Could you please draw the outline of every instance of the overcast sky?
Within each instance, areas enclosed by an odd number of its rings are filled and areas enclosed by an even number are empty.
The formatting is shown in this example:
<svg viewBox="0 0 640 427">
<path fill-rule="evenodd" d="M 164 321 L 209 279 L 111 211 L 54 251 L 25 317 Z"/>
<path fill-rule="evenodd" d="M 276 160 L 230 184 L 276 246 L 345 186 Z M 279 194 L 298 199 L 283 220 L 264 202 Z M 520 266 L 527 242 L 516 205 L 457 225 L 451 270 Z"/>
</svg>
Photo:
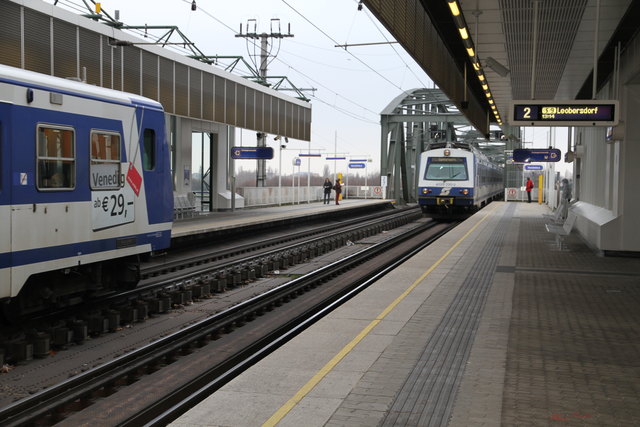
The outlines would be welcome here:
<svg viewBox="0 0 640 427">
<path fill-rule="evenodd" d="M 248 24 L 251 31 L 288 33 L 289 29 L 294 36 L 273 41 L 272 52 L 278 56 L 269 63 L 268 75 L 286 75 L 298 88 L 316 88 L 316 92 L 305 92 L 312 103 L 312 128 L 311 149 L 333 154 L 337 147 L 337 152 L 358 157 L 367 156 L 373 159 L 372 169 L 378 169 L 380 154 L 379 112 L 402 91 L 420 87 L 433 87 L 433 83 L 398 44 L 379 45 L 366 47 L 338 48 L 334 44 L 384 42 L 394 40 L 366 9 L 359 11 L 357 0 L 196 0 L 197 10 L 191 11 L 191 0 L 102 0 L 101 4 L 104 11 L 112 15 L 119 9 L 121 22 L 132 25 L 176 25 L 205 55 L 242 55 L 249 62 L 254 59 L 259 64 L 259 50 L 247 39 L 235 37 L 241 26 L 246 34 Z M 292 158 L 302 149 L 307 150 L 308 142 L 291 140 L 283 157 L 283 170 L 290 171 Z M 238 132 L 237 145 L 251 146 L 256 144 L 254 131 Z M 67 8 L 71 4 L 81 5 L 81 0 L 60 0 L 57 5 Z M 320 172 L 325 162 L 320 160 L 313 160 L 312 169 Z M 243 160 L 240 166 L 253 169 L 255 162 Z M 277 156 L 267 167 L 278 169 Z M 270 137 L 269 141 L 278 155 L 277 143 Z"/>
<path fill-rule="evenodd" d="M 243 33 L 247 33 L 247 24 L 251 32 L 290 32 L 295 36 L 271 41 L 272 55 L 268 69 L 268 75 L 286 75 L 298 88 L 316 88 L 316 92 L 305 92 L 312 102 L 311 150 L 333 155 L 334 151 L 349 157 L 368 157 L 373 160 L 370 171 L 379 170 L 380 154 L 380 111 L 404 91 L 422 87 L 433 87 L 432 81 L 398 44 L 384 44 L 360 47 L 340 48 L 335 44 L 379 43 L 395 40 L 364 6 L 359 12 L 357 0 L 196 0 L 197 10 L 192 12 L 191 0 L 105 0 L 101 2 L 103 10 L 113 16 L 119 9 L 120 21 L 130 25 L 176 25 L 206 55 L 242 55 L 249 62 L 259 63 L 259 49 L 248 39 L 236 37 L 242 24 Z M 308 149 L 309 144 L 304 141 L 289 140 L 288 148 L 283 154 L 283 170 L 289 174 L 294 156 Z M 527 140 L 536 139 L 537 145 L 546 146 L 548 129 L 528 130 Z M 254 131 L 239 131 L 237 137 L 237 145 L 251 146 L 256 144 Z M 277 156 L 267 164 L 273 171 L 278 169 L 278 145 L 271 135 L 268 141 Z M 326 160 L 312 160 L 311 170 L 321 172 Z M 81 5 L 81 0 L 58 0 L 58 6 Z M 255 168 L 255 161 L 238 161 L 238 167 L 250 169 Z M 347 163 L 338 164 L 339 171 L 346 172 Z M 557 136 L 558 141 L 566 140 L 565 132 Z M 236 73 L 245 74 L 245 70 L 238 69 Z M 156 36 L 163 33 L 155 30 Z M 307 166 L 303 161 L 303 172 Z"/>
</svg>

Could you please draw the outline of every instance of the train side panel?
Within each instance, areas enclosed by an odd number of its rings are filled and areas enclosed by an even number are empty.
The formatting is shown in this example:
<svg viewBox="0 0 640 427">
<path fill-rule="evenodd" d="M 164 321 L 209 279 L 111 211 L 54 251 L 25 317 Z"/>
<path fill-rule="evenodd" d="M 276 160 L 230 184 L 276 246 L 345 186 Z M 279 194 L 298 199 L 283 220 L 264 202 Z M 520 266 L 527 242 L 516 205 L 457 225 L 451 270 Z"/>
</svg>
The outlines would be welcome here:
<svg viewBox="0 0 640 427">
<path fill-rule="evenodd" d="M 164 114 L 157 104 L 134 103 L 125 99 L 107 99 L 89 94 L 41 86 L 31 83 L 6 81 L 0 81 L 0 99 L 9 100 L 2 112 L 8 128 L 2 135 L 4 161 L 10 148 L 10 166 L 3 165 L 3 177 L 9 175 L 10 183 L 3 179 L 3 190 L 10 184 L 10 197 L 2 196 L 2 210 L 10 210 L 10 232 L 8 237 L 3 233 L 0 261 L 10 269 L 10 280 L 1 280 L 0 297 L 15 297 L 31 274 L 81 266 L 168 247 L 170 242 L 172 206 L 171 189 L 164 125 Z M 25 102 L 29 90 L 31 101 Z"/>
<path fill-rule="evenodd" d="M 485 205 L 502 195 L 504 191 L 503 178 L 503 170 L 494 165 L 487 159 L 476 156 L 476 187 L 477 189 L 474 203 L 480 207 Z"/>
<path fill-rule="evenodd" d="M 136 113 L 138 121 L 143 123 L 139 144 L 142 155 L 142 167 L 144 178 L 144 191 L 152 197 L 145 197 L 149 224 L 165 224 L 173 222 L 173 186 L 171 178 L 170 161 L 170 149 L 164 124 L 164 114 L 154 110 L 148 110 L 139 105 Z M 169 240 L 165 242 L 166 248 L 170 242 L 170 235 Z"/>
<path fill-rule="evenodd" d="M 10 194 L 11 186 L 9 185 L 10 173 L 10 147 L 8 143 L 8 134 L 10 127 L 9 113 L 11 105 L 2 101 L 0 97 L 0 298 L 4 295 L 9 293 L 8 288 L 11 281 L 10 255 L 11 247 L 11 221 Z"/>
</svg>

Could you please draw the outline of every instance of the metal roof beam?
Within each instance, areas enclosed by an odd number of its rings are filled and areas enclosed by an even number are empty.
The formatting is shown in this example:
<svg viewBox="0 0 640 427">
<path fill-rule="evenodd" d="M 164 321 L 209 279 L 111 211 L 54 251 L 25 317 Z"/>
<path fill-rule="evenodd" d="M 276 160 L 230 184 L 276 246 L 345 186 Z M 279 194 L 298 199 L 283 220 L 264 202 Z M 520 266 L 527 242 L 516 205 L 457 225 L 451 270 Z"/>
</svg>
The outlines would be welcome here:
<svg viewBox="0 0 640 427">
<path fill-rule="evenodd" d="M 485 135 L 489 132 L 488 110 L 484 107 L 485 100 L 479 101 L 473 91 L 464 91 L 469 82 L 465 80 L 463 69 L 459 67 L 431 20 L 420 0 L 389 1 L 385 0 L 362 0 L 367 7 L 416 61 L 446 95 L 464 114 L 475 128 Z M 465 94 L 469 95 L 465 101 Z"/>
</svg>

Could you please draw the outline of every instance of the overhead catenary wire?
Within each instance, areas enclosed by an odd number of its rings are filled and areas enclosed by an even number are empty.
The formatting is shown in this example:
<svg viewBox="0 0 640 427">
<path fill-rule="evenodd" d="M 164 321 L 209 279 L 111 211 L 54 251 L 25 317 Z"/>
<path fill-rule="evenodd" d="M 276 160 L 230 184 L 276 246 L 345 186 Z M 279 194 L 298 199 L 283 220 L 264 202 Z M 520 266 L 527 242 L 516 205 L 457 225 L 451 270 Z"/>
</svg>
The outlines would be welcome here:
<svg viewBox="0 0 640 427">
<path fill-rule="evenodd" d="M 368 108 L 360 104 L 353 100 L 338 93 L 299 70 L 280 58 L 276 56 L 269 62 L 276 60 L 315 84 L 329 91 L 336 96 L 357 107 L 363 110 L 373 114 L 377 117 L 379 113 Z M 324 104 L 340 113 L 361 121 L 369 123 L 377 123 L 377 122 L 331 103 L 313 94 L 312 98 Z M 197 11 L 212 19 L 224 27 L 235 35 L 237 31 L 199 5 Z M 155 42 L 160 42 L 160 37 L 142 29 L 131 28 L 126 30 L 141 37 L 149 38 Z M 86 11 L 86 3 L 80 6 L 77 1 L 71 0 L 59 0 L 59 3 L 64 3 L 66 8 L 67 7 L 81 13 Z M 349 51 L 349 54 L 370 70 L 400 90 L 406 92 L 399 86 L 387 78 Z M 166 45 L 165 47 L 187 56 L 193 54 L 189 50 L 178 45 Z M 335 43 L 335 40 L 310 21 L 296 10 L 294 9 L 295 12 Z M 249 40 L 257 49 L 258 43 L 254 40 Z M 182 3 L 191 4 L 191 0 L 180 0 Z M 286 5 L 293 9 L 287 2 L 283 0 Z M 218 61 L 221 65 L 225 63 L 224 61 Z M 234 69 L 236 75 L 241 74 Z"/>
<path fill-rule="evenodd" d="M 377 116 L 379 113 L 372 110 L 344 96 L 339 93 L 334 91 L 328 87 L 317 81 L 306 74 L 297 69 L 291 66 L 290 69 L 305 77 L 311 82 L 326 89 L 336 96 L 341 98 L 362 109 L 371 112 Z M 284 61 L 283 64 L 287 64 Z"/>
<path fill-rule="evenodd" d="M 203 13 L 220 24 L 225 27 L 229 30 L 234 33 L 237 31 L 230 26 L 217 18 L 212 14 L 204 9 L 203 9 L 200 4 L 198 7 L 198 11 Z M 190 3 L 192 2 L 189 0 L 179 0 L 185 3 L 191 4 Z"/>
<path fill-rule="evenodd" d="M 345 45 L 348 39 L 349 41 L 350 36 L 356 21 L 356 19 L 358 15 L 359 10 L 355 9 L 355 14 L 354 12 L 353 16 L 349 30 L 347 33 L 347 34 L 345 41 Z"/>
<path fill-rule="evenodd" d="M 70 9 L 80 13 L 86 12 L 86 8 L 78 5 L 69 0 L 58 0 L 57 2 L 63 4 Z"/>
<path fill-rule="evenodd" d="M 333 64 L 326 61 L 317 61 L 312 59 L 308 56 L 302 56 L 282 48 L 282 52 L 290 56 L 298 58 L 301 60 L 315 64 L 321 65 L 325 67 L 337 70 L 345 71 L 346 72 L 361 73 L 366 70 L 359 68 L 350 68 L 338 66 Z M 398 67 L 391 67 L 387 70 L 398 69 Z"/>
<path fill-rule="evenodd" d="M 200 5 L 197 10 L 220 24 L 235 34 L 237 32 L 232 27 L 216 17 Z M 58 3 L 63 3 L 69 8 L 81 13 L 86 11 L 86 3 L 83 7 L 73 0 L 58 0 Z M 144 38 L 150 38 L 156 42 L 160 41 L 160 37 L 141 29 L 132 28 L 127 30 Z M 350 55 L 357 59 L 367 68 L 380 76 L 402 91 L 402 88 L 396 85 L 367 64 L 363 61 L 356 57 L 353 53 L 349 52 Z M 168 45 L 164 47 L 177 51 L 185 55 L 192 54 L 189 50 L 182 48 L 178 45 Z M 321 30 L 302 15 L 298 11 L 294 9 L 294 11 L 313 26 L 318 29 L 331 40 L 335 42 L 333 38 Z M 182 3 L 191 4 L 191 0 L 180 0 Z M 253 40 L 251 42 L 255 48 L 258 48 L 258 44 Z M 292 68 L 289 64 L 281 60 L 279 61 Z M 291 7 L 287 2 L 283 0 L 287 6 Z M 309 45 L 321 49 L 323 48 L 317 46 Z M 277 58 L 275 57 L 269 62 L 272 62 Z M 248 51 L 249 57 L 253 56 Z M 395 48 L 394 51 L 398 54 Z M 331 51 L 332 49 L 325 49 Z"/>
<path fill-rule="evenodd" d="M 427 86 L 413 70 L 413 68 L 408 65 L 404 59 L 393 45 L 394 44 L 389 44 L 400 60 L 404 63 L 405 67 L 409 70 L 420 83 L 423 87 L 427 88 Z M 378 25 L 371 15 L 367 10 L 364 10 L 365 15 L 366 15 L 374 26 L 379 32 L 385 40 L 390 43 L 390 41 L 382 30 Z"/>
<path fill-rule="evenodd" d="M 270 63 L 276 60 L 288 67 L 292 70 L 308 79 L 310 81 L 330 91 L 335 95 L 356 106 L 375 115 L 377 117 L 378 113 L 363 106 L 348 98 L 341 95 L 302 72 L 276 56 L 268 63 Z M 336 105 L 322 99 L 315 94 L 310 97 L 316 100 L 339 112 L 357 120 L 372 124 L 378 124 L 378 122 L 356 114 L 346 109 L 339 107 Z M 200 6 L 197 10 L 201 10 L 206 15 L 220 23 L 235 34 L 236 31 L 231 27 L 212 15 Z M 258 45 L 254 39 L 249 39 L 254 46 L 254 50 Z M 188 3 L 188 0 L 180 0 L 187 3 Z"/>
<path fill-rule="evenodd" d="M 359 62 L 379 76 L 394 87 L 398 89 L 403 93 L 410 93 L 385 76 L 380 73 L 361 59 L 351 52 L 345 49 L 346 52 Z M 330 40 L 336 45 L 341 44 L 323 30 L 295 8 L 291 5 L 285 0 L 280 0 L 290 8 L 304 20 L 315 28 L 326 37 Z"/>
<path fill-rule="evenodd" d="M 342 54 L 342 50 L 336 50 L 335 46 L 328 47 L 324 47 L 310 44 L 294 40 L 290 40 L 292 44 L 298 44 L 302 46 L 309 47 L 316 49 L 334 53 L 335 54 Z M 395 56 L 395 53 L 366 53 L 360 52 L 359 54 L 360 56 L 375 57 L 386 57 Z"/>
<path fill-rule="evenodd" d="M 372 124 L 378 124 L 378 122 L 356 114 L 349 110 L 340 107 L 336 105 L 324 100 L 320 98 L 315 95 L 311 95 L 311 98 L 315 99 L 320 102 L 334 109 L 339 112 L 344 114 L 357 120 Z"/>
</svg>

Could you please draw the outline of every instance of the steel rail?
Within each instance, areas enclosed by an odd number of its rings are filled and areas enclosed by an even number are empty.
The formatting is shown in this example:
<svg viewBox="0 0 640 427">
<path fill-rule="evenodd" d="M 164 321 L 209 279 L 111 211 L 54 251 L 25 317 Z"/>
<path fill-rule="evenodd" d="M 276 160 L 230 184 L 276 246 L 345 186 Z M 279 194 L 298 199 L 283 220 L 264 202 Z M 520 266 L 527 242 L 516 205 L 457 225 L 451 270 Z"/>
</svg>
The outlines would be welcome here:
<svg viewBox="0 0 640 427">
<path fill-rule="evenodd" d="M 325 231 L 324 235 L 315 237 L 304 241 L 276 248 L 238 259 L 230 260 L 226 257 L 220 257 L 225 260 L 219 263 L 213 262 L 206 264 L 200 264 L 194 267 L 181 269 L 175 272 L 178 277 L 166 275 L 171 277 L 154 277 L 152 283 L 144 283 L 133 289 L 110 296 L 104 298 L 104 302 L 116 301 L 122 299 L 131 299 L 136 297 L 140 294 L 161 288 L 165 289 L 172 286 L 179 287 L 219 271 L 230 270 L 247 265 L 258 264 L 261 260 L 268 259 L 290 251 L 298 251 L 321 243 L 327 240 L 338 238 L 346 240 L 352 234 L 377 225 L 384 227 L 389 223 L 399 220 L 411 220 L 411 216 L 421 217 L 423 213 L 417 208 L 412 210 L 407 210 L 387 216 L 369 220 L 363 223 L 361 219 L 354 225 L 330 231 Z"/>
<path fill-rule="evenodd" d="M 376 245 L 366 248 L 335 263 L 323 267 L 307 275 L 298 278 L 192 325 L 186 328 L 92 369 L 10 405 L 0 410 L 0 424 L 7 426 L 15 426 L 33 423 L 55 413 L 56 409 L 91 395 L 95 391 L 113 384 L 118 380 L 129 375 L 134 375 L 143 368 L 154 364 L 166 357 L 174 354 L 196 342 L 233 326 L 235 322 L 243 323 L 248 319 L 255 317 L 255 313 L 273 308 L 294 295 L 331 278 L 341 271 L 347 270 L 378 253 L 383 253 L 391 247 L 433 225 L 430 223 L 393 239 L 389 239 Z M 236 356 L 245 360 L 249 355 L 242 356 L 246 351 L 242 351 Z M 149 419 L 156 415 L 153 411 L 143 415 Z M 299 320 L 287 322 L 290 330 Z M 313 315 L 319 308 L 309 311 L 307 316 Z M 366 275 L 370 278 L 377 273 L 373 271 Z M 261 342 L 255 345 L 261 347 L 265 344 Z"/>
<path fill-rule="evenodd" d="M 223 249 L 214 253 L 185 260 L 177 260 L 169 266 L 148 271 L 146 275 L 151 277 L 141 281 L 137 286 L 129 290 L 101 295 L 99 301 L 88 301 L 89 304 L 96 303 L 103 305 L 115 304 L 121 301 L 128 301 L 146 297 L 151 294 L 166 290 L 177 289 L 184 287 L 188 288 L 202 278 L 209 279 L 212 274 L 224 271 L 231 271 L 240 267 L 250 265 L 254 266 L 259 264 L 264 260 L 275 258 L 290 251 L 297 251 L 320 244 L 325 241 L 337 238 L 348 238 L 351 233 L 355 233 L 379 224 L 384 227 L 389 223 L 406 218 L 410 220 L 413 215 L 417 217 L 422 216 L 418 207 L 405 209 L 391 213 L 385 212 L 377 213 L 364 219 L 358 218 L 336 225 L 347 227 L 329 231 L 324 228 L 310 230 L 291 234 L 292 238 L 287 237 L 284 241 L 289 241 L 323 233 L 324 235 L 285 246 L 281 245 L 283 239 L 278 237 L 261 242 L 261 247 L 273 246 L 274 248 L 238 259 L 230 259 L 235 255 L 248 251 L 235 248 L 230 249 Z M 68 310 L 76 311 L 77 307 L 66 307 L 62 309 L 55 309 L 28 320 L 31 322 L 48 320 L 66 316 Z M 170 269 L 175 271 L 159 275 L 151 275 Z M 208 263 L 203 259 L 211 259 Z M 86 311 L 86 305 L 81 310 Z"/>
<path fill-rule="evenodd" d="M 119 425 L 125 427 L 141 426 L 150 427 L 163 426 L 173 421 L 244 371 L 300 333 L 333 310 L 338 307 L 419 252 L 458 224 L 454 223 L 417 246 L 413 247 L 388 263 L 382 264 L 379 268 L 362 278 L 345 291 L 326 302 L 320 307 L 316 307 L 314 312 L 308 312 L 291 321 L 288 325 L 263 338 L 256 350 L 245 357 L 238 357 L 237 361 L 231 360 L 223 366 L 214 367 L 206 374 L 198 380 L 182 387 L 147 411 L 139 413 Z M 401 238 L 407 240 L 425 231 L 423 229 Z M 149 419 L 151 410 L 161 410 L 153 418 Z M 173 400 L 175 401 L 165 409 L 161 409 Z M 198 388 L 196 384 L 205 383 Z"/>
<path fill-rule="evenodd" d="M 327 233 L 326 225 L 288 234 L 284 237 L 269 238 L 235 246 L 231 249 L 227 248 L 212 251 L 204 255 L 195 256 L 187 259 L 178 259 L 165 262 L 161 264 L 153 263 L 149 266 L 141 268 L 141 276 L 144 278 L 155 275 L 164 271 L 174 269 L 183 269 L 191 265 L 200 265 L 218 260 L 223 258 L 227 258 L 248 252 L 254 252 L 259 249 L 276 246 L 296 240 L 306 239 L 307 243 L 310 236 Z M 350 230 L 349 226 L 354 225 L 361 227 L 365 227 L 379 221 L 383 218 L 388 220 L 410 214 L 414 210 L 419 210 L 418 206 L 413 208 L 407 208 L 397 211 L 388 211 L 378 212 L 366 217 L 363 224 L 363 218 L 356 218 L 343 221 L 335 225 L 341 229 Z"/>
</svg>

